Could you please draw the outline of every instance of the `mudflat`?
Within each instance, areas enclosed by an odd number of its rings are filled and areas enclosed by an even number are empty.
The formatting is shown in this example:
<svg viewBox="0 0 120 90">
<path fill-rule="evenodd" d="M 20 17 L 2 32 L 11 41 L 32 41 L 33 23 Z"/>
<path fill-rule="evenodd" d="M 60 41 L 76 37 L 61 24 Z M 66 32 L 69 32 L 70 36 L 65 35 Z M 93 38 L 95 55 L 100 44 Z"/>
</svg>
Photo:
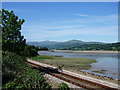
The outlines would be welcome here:
<svg viewBox="0 0 120 90">
<path fill-rule="evenodd" d="M 94 59 L 80 58 L 69 58 L 65 57 L 51 56 L 47 56 L 39 55 L 35 57 L 31 57 L 31 59 L 40 61 L 40 62 L 52 65 L 58 67 L 56 66 L 61 66 L 62 68 L 67 69 L 68 68 L 78 70 L 76 71 L 83 70 L 87 70 L 91 68 L 91 64 L 94 63 L 98 62 Z"/>
<path fill-rule="evenodd" d="M 120 53 L 120 51 L 87 51 L 89 50 L 84 51 L 80 51 L 68 50 L 52 50 L 55 51 L 61 51 L 66 52 L 79 53 Z"/>
</svg>

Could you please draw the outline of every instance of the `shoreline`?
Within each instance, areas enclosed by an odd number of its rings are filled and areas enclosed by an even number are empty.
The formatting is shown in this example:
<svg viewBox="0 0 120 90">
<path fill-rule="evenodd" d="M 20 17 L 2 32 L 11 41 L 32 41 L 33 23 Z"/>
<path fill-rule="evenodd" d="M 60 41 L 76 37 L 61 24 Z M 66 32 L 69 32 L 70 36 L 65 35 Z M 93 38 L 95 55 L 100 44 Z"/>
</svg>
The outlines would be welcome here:
<svg viewBox="0 0 120 90">
<path fill-rule="evenodd" d="M 74 69 L 67 68 L 63 68 L 63 71 L 67 71 L 66 70 L 71 72 L 74 73 L 85 76 L 86 77 L 88 77 L 96 79 L 105 81 L 110 82 L 114 84 L 118 84 L 120 81 L 120 80 L 114 79 L 112 77 L 108 77 L 95 74 L 83 71 L 79 71 Z M 46 64 L 43 66 L 47 65 L 47 67 L 49 67 L 58 68 L 54 65 L 52 65 L 44 62 L 36 61 L 40 63 L 42 64 Z M 35 61 L 37 60 L 29 59 L 27 59 L 30 60 Z"/>
<path fill-rule="evenodd" d="M 58 64 L 56 64 L 54 60 L 54 59 L 51 58 L 51 57 L 55 57 L 56 56 L 51 56 L 50 55 L 50 59 L 49 57 L 45 59 L 48 59 L 46 60 L 44 59 L 43 61 L 39 60 L 44 58 L 44 55 L 43 58 L 38 58 L 39 59 L 37 60 L 37 58 L 30 58 L 33 60 L 34 60 L 38 61 L 42 63 L 50 65 L 54 67 L 58 67 L 59 64 L 60 67 L 61 65 L 63 70 L 67 70 L 75 73 L 84 75 L 92 77 L 98 79 L 107 81 L 115 83 L 118 83 L 119 80 L 112 78 L 114 77 L 104 76 L 100 75 L 96 73 L 97 74 L 93 73 L 84 71 L 81 71 L 85 69 L 81 69 L 81 70 L 77 68 L 73 67 L 72 68 L 68 66 L 67 67 L 63 67 L 67 65 L 62 66 L 61 63 L 62 62 L 58 62 L 62 60 L 57 59 L 59 58 L 63 58 L 62 59 L 65 57 L 60 57 L 54 58 L 58 60 L 57 63 L 60 63 Z M 51 59 L 52 59 L 53 62 L 50 63 Z M 88 70 L 92 67 L 90 67 L 86 70 Z M 97 62 L 93 62 L 91 63 L 95 63 Z M 64 59 L 63 62 L 65 61 Z M 42 57 L 42 56 L 41 55 L 41 57 Z M 67 57 L 67 59 L 68 59 L 68 58 Z M 76 59 L 77 59 L 77 58 L 76 57 Z M 71 61 L 71 60 L 70 59 L 70 61 Z M 64 64 L 65 64 L 65 63 L 64 62 Z M 91 65 L 91 64 L 90 63 L 90 65 Z M 80 67 L 80 66 L 79 65 L 79 67 Z M 82 67 L 81 66 L 81 68 L 82 68 Z"/>
<path fill-rule="evenodd" d="M 40 61 L 44 63 L 49 63 L 47 64 L 53 65 L 57 67 L 58 66 L 60 66 L 64 68 L 73 68 L 79 70 L 89 70 L 91 68 L 91 64 L 98 62 L 94 59 L 84 58 L 80 58 L 76 57 L 75 59 L 75 57 L 71 58 L 65 57 L 59 56 L 61 57 L 57 56 L 50 56 L 44 55 L 46 56 L 42 55 L 39 55 L 35 57 L 31 57 L 31 59 Z"/>
<path fill-rule="evenodd" d="M 57 54 L 57 52 L 58 51 L 58 53 L 69 53 L 67 54 L 71 53 L 76 54 L 74 53 L 81 55 L 79 54 L 90 54 L 97 55 L 106 54 L 110 55 L 115 54 L 116 55 L 117 54 L 118 56 L 117 52 L 119 51 L 99 51 L 101 52 L 97 51 L 89 51 L 91 52 L 87 51 L 77 51 L 79 53 L 76 53 L 76 51 L 69 50 L 55 50 L 53 51 L 52 50 L 49 52 L 52 52 L 56 51 Z M 92 72 L 90 72 L 88 73 L 96 74 L 100 75 L 101 74 L 105 74 L 104 70 L 100 71 L 101 70 L 96 70 Z M 117 78 L 115 78 L 114 77 L 114 76 L 112 77 L 111 75 L 109 76 L 105 75 L 101 75 L 102 76 L 110 77 L 115 79 Z M 95 52 L 99 52 L 100 53 L 95 53 Z M 91 64 L 90 64 L 91 66 L 93 65 Z M 81 52 L 86 52 L 84 53 Z M 65 69 L 64 66 L 63 68 Z M 88 59 L 90 59 L 89 57 Z M 95 63 L 97 63 L 96 61 Z M 115 76 L 115 77 L 116 77 L 116 74 Z M 88 52 L 89 52 L 90 53 L 88 53 Z M 101 53 L 102 52 L 104 53 Z M 109 53 L 108 54 L 108 52 L 109 52 Z M 114 52 L 114 53 L 113 54 L 113 52 Z M 63 54 L 63 56 L 64 56 L 64 55 Z M 75 57 L 74 56 L 74 58 L 75 58 Z M 85 58 L 85 57 L 84 56 L 84 58 Z M 84 69 L 83 68 L 83 70 L 84 70 Z M 73 69 L 73 71 L 74 71 L 74 70 Z M 106 69 L 106 71 L 107 71 L 107 70 Z"/>
<path fill-rule="evenodd" d="M 99 53 L 97 54 L 102 53 L 120 53 L 119 51 L 88 51 L 90 50 L 81 51 L 75 50 L 77 51 L 71 50 L 52 50 L 53 52 L 58 51 L 66 52 L 71 53 Z"/>
</svg>

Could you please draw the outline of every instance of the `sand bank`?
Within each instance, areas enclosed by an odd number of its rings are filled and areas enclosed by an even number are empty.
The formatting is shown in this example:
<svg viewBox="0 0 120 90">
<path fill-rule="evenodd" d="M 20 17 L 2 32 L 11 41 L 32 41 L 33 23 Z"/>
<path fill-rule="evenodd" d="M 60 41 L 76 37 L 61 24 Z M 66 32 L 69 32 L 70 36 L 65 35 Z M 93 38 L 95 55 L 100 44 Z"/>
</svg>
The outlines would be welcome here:
<svg viewBox="0 0 120 90">
<path fill-rule="evenodd" d="M 68 50 L 52 50 L 55 51 L 60 51 L 67 52 L 80 53 L 120 53 L 120 51 L 86 51 L 88 50 L 84 51 L 80 51 Z"/>
</svg>

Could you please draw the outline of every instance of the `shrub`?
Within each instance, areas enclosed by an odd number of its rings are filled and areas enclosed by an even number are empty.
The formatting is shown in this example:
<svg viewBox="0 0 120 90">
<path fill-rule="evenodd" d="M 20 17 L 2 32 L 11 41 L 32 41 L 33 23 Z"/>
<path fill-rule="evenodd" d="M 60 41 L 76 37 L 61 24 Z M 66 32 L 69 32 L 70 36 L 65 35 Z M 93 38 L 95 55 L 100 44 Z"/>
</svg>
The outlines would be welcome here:
<svg viewBox="0 0 120 90">
<path fill-rule="evenodd" d="M 33 70 L 28 66 L 27 66 L 26 62 L 26 58 L 20 56 L 13 53 L 8 52 L 4 52 L 3 55 L 3 80 L 2 79 L 3 83 L 3 89 L 15 89 L 19 88 L 26 89 L 32 89 L 30 88 L 37 89 L 49 89 L 52 87 L 48 84 L 47 84 L 45 79 L 41 73 L 37 70 Z"/>
<path fill-rule="evenodd" d="M 70 89 L 68 85 L 66 83 L 62 83 L 58 85 L 58 90 L 69 90 Z"/>
<path fill-rule="evenodd" d="M 26 45 L 24 51 L 24 56 L 29 57 L 33 57 L 37 55 L 38 55 L 38 53 L 36 47 L 32 45 Z"/>
</svg>

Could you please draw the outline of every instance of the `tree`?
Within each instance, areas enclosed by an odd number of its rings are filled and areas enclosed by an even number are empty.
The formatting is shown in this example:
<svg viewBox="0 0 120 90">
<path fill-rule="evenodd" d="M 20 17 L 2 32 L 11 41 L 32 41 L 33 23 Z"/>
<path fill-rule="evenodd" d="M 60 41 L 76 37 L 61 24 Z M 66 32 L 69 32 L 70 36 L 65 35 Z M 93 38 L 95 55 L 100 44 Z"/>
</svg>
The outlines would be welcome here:
<svg viewBox="0 0 120 90">
<path fill-rule="evenodd" d="M 32 56 L 33 57 L 37 55 L 38 55 L 37 50 L 37 48 L 35 46 L 31 45 L 26 45 L 24 51 L 24 56 L 31 57 Z"/>
<path fill-rule="evenodd" d="M 25 41 L 24 36 L 22 36 L 20 31 L 21 29 L 21 25 L 26 21 L 23 19 L 18 19 L 18 15 L 17 17 L 13 12 L 14 11 L 10 11 L 2 9 L 2 45 L 3 51 L 7 51 L 7 50 L 11 52 L 16 52 L 18 54 L 22 54 L 24 50 L 26 39 Z"/>
<path fill-rule="evenodd" d="M 2 40 L 3 44 L 2 61 L 2 80 L 3 80 L 2 85 L 2 89 L 11 89 L 15 90 L 16 89 L 20 89 L 27 90 L 31 88 L 31 89 L 35 89 L 42 90 L 46 89 L 50 90 L 51 86 L 47 83 L 46 83 L 45 79 L 41 73 L 37 70 L 34 70 L 34 71 L 30 68 L 26 62 L 26 57 L 21 56 L 24 55 L 29 56 L 33 56 L 37 55 L 37 51 L 35 46 L 30 46 L 26 45 L 26 41 L 22 35 L 21 34 L 20 29 L 21 31 L 21 26 L 24 22 L 24 19 L 18 19 L 18 18 L 11 10 L 10 12 L 6 10 L 2 9 L 2 15 L 0 17 L 2 17 Z M 26 53 L 28 54 L 25 54 Z"/>
<path fill-rule="evenodd" d="M 38 49 L 36 50 L 41 51 L 48 51 L 48 48 L 46 47 L 38 47 Z"/>
</svg>

